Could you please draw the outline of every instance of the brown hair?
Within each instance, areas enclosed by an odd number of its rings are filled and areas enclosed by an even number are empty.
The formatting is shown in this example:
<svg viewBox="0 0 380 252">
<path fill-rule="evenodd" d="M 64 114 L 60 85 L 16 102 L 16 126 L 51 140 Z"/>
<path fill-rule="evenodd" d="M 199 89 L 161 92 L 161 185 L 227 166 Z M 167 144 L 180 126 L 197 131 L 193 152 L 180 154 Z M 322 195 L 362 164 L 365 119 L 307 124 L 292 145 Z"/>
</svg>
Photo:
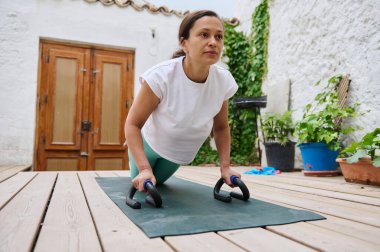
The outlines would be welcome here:
<svg viewBox="0 0 380 252">
<path fill-rule="evenodd" d="M 182 22 L 181 22 L 178 34 L 178 39 L 180 44 L 183 40 L 190 38 L 189 37 L 191 28 L 193 27 L 195 22 L 199 19 L 206 16 L 214 17 L 218 18 L 221 22 L 223 25 L 223 22 L 219 16 L 214 11 L 208 10 L 198 10 L 200 11 L 195 11 L 190 13 L 186 15 Z M 173 54 L 172 58 L 178 58 L 176 57 L 186 56 L 185 52 L 181 49 L 177 50 Z"/>
</svg>

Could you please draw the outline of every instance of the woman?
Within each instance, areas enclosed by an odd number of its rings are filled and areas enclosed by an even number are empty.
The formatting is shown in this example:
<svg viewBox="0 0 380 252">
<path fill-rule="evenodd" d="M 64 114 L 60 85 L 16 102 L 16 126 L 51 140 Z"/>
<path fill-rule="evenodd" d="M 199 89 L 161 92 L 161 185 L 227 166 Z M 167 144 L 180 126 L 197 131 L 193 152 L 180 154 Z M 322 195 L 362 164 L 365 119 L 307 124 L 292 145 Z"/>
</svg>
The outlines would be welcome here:
<svg viewBox="0 0 380 252">
<path fill-rule="evenodd" d="M 223 48 L 224 24 L 215 12 L 204 10 L 188 14 L 181 23 L 178 37 L 181 49 L 175 53 L 171 59 L 153 67 L 140 76 L 141 88 L 129 112 L 125 125 L 126 144 L 128 145 L 132 183 L 140 191 L 144 191 L 144 181 L 149 179 L 155 184 L 161 184 L 171 176 L 181 165 L 190 163 L 209 134 L 213 130 L 220 161 L 220 167 L 221 175 L 229 186 L 234 187 L 230 180 L 231 175 L 241 176 L 230 168 L 230 131 L 228 123 L 228 99 L 234 95 L 238 88 L 236 83 L 229 71 L 215 65 L 220 58 Z"/>
</svg>

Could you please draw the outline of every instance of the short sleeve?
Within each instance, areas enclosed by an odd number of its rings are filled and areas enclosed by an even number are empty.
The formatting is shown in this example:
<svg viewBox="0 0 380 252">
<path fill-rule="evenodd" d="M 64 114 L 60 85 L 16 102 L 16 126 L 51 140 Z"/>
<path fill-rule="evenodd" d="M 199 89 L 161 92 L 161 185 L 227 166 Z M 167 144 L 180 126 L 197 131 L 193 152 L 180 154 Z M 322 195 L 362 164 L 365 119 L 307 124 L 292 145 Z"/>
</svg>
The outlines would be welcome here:
<svg viewBox="0 0 380 252">
<path fill-rule="evenodd" d="M 164 86 L 162 78 L 159 73 L 157 68 L 155 69 L 151 69 L 142 74 L 139 78 L 140 84 L 141 86 L 145 82 L 147 83 L 155 95 L 161 100 L 163 99 L 164 93 Z"/>
<path fill-rule="evenodd" d="M 237 92 L 238 88 L 238 86 L 235 80 L 231 74 L 231 73 L 228 72 L 228 74 L 227 79 L 226 77 L 228 83 L 227 84 L 227 90 L 225 95 L 224 100 L 228 100 L 229 99 Z"/>
</svg>

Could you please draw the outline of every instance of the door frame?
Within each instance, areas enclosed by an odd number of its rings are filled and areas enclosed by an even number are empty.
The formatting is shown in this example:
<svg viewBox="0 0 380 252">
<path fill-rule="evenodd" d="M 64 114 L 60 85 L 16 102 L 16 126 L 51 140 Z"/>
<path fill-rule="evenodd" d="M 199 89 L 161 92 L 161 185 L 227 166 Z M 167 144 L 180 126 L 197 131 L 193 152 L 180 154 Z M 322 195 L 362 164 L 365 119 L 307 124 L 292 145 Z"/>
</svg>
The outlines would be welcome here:
<svg viewBox="0 0 380 252">
<path fill-rule="evenodd" d="M 41 88 L 42 84 L 45 80 L 42 72 L 43 68 L 44 55 L 43 46 L 45 44 L 66 46 L 70 46 L 79 48 L 95 50 L 105 50 L 111 52 L 115 52 L 132 53 L 133 55 L 131 65 L 132 63 L 132 79 L 131 81 L 132 85 L 127 86 L 127 91 L 130 95 L 131 105 L 134 99 L 134 90 L 135 82 L 134 84 L 135 56 L 135 48 L 100 44 L 83 42 L 79 41 L 61 39 L 46 37 L 40 37 L 39 40 L 38 62 L 37 83 L 37 96 L 35 108 L 36 113 L 35 118 L 34 146 L 33 155 L 32 170 L 36 170 L 36 164 L 38 161 L 38 152 L 40 141 L 39 137 L 40 132 L 42 132 L 40 120 L 41 120 L 40 115 L 42 106 L 43 98 L 41 95 Z M 89 96 L 83 100 L 88 103 Z M 85 65 L 89 66 L 90 62 L 85 62 Z M 93 61 L 93 55 L 91 55 L 91 62 Z M 47 108 L 43 108 L 44 111 Z M 88 117 L 90 115 L 87 113 Z"/>
</svg>

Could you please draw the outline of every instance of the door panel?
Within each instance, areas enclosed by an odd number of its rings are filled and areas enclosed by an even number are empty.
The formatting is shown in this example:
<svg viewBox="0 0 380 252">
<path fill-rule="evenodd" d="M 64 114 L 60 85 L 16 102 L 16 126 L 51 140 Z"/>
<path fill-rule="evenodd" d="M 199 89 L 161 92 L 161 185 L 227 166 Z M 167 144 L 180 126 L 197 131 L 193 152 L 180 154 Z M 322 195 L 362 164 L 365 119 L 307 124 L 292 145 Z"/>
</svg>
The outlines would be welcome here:
<svg viewBox="0 0 380 252">
<path fill-rule="evenodd" d="M 89 162 L 89 166 L 97 170 L 124 169 L 128 168 L 128 157 L 126 149 L 123 145 L 125 140 L 124 133 L 124 125 L 128 110 L 127 105 L 131 103 L 132 95 L 132 89 L 125 83 L 133 83 L 133 75 L 130 66 L 133 59 L 133 54 L 127 53 L 103 51 L 99 50 L 94 53 L 94 70 L 95 76 L 93 85 L 92 85 L 94 97 L 93 101 L 94 105 L 89 107 L 92 109 L 90 113 L 93 124 L 93 131 L 90 136 L 89 143 L 91 150 Z"/>
<path fill-rule="evenodd" d="M 123 165 L 123 158 L 96 158 L 95 161 L 95 170 L 119 170 Z"/>
<path fill-rule="evenodd" d="M 123 57 L 103 52 L 95 53 L 96 78 L 95 81 L 95 94 L 94 129 L 94 150 L 124 150 L 123 144 L 124 140 L 123 127 L 127 111 L 125 104 L 121 101 L 126 101 L 126 86 L 122 83 L 126 83 L 127 75 L 128 54 Z"/>
<path fill-rule="evenodd" d="M 34 169 L 38 171 L 77 170 L 111 170 L 128 168 L 128 159 L 126 147 L 123 146 L 124 140 L 123 126 L 128 112 L 128 105 L 132 103 L 133 95 L 133 69 L 134 51 L 99 48 L 94 46 L 76 45 L 42 41 L 41 46 L 40 68 L 37 103 L 37 118 Z"/>
<path fill-rule="evenodd" d="M 54 110 L 52 114 L 53 119 L 52 144 L 60 144 L 58 143 L 75 145 L 79 141 L 76 141 L 75 133 L 78 128 L 76 114 L 77 89 L 76 88 L 77 84 L 75 80 L 77 67 L 77 63 L 75 59 L 56 58 L 56 77 L 55 88 L 51 96 L 54 100 L 53 106 Z"/>
<path fill-rule="evenodd" d="M 46 170 L 49 171 L 74 171 L 79 170 L 79 162 L 78 158 L 72 158 L 74 159 L 66 158 L 49 158 L 47 159 Z"/>
<path fill-rule="evenodd" d="M 122 85 L 121 72 L 122 64 L 103 63 L 103 73 L 101 83 L 101 106 L 100 117 L 101 123 L 99 135 L 100 137 L 99 145 L 105 144 L 114 145 L 120 145 L 120 129 L 118 123 L 120 120 L 121 115 L 120 114 L 121 109 L 120 106 L 122 90 L 121 89 Z M 115 123 L 116 121 L 116 127 L 113 127 Z"/>
<path fill-rule="evenodd" d="M 80 51 L 76 52 L 73 51 L 69 52 L 57 49 L 51 49 L 49 56 L 50 60 L 49 65 L 49 73 L 46 102 L 46 126 L 45 130 L 46 134 L 46 149 L 77 150 L 80 148 L 80 128 L 82 105 L 83 75 L 79 68 L 83 68 L 84 57 L 84 53 Z"/>
</svg>

